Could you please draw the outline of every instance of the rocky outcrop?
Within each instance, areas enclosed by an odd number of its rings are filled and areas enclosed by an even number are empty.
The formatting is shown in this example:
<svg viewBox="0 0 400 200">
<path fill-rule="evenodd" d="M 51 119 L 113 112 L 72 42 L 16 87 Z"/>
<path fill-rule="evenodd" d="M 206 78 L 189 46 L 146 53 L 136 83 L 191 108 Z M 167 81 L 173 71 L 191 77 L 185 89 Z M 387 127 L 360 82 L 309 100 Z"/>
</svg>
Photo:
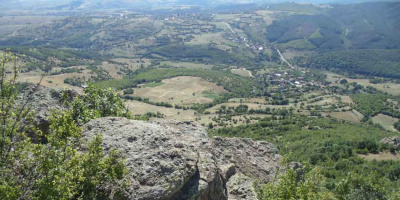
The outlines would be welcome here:
<svg viewBox="0 0 400 200">
<path fill-rule="evenodd" d="M 270 143 L 263 141 L 259 141 L 257 142 L 250 139 L 228 138 L 215 137 L 212 141 L 215 152 L 217 162 L 222 166 L 227 163 L 233 163 L 237 169 L 237 170 L 246 175 L 253 177 L 262 182 L 268 182 L 275 177 L 275 175 L 281 168 L 279 164 L 282 158 L 278 153 L 278 149 Z"/>
<path fill-rule="evenodd" d="M 256 191 L 255 193 L 253 185 L 255 180 L 239 172 L 234 175 L 229 179 L 227 183 L 228 193 L 228 199 L 231 200 L 244 200 L 242 199 L 251 200 L 257 200 Z"/>
<path fill-rule="evenodd" d="M 267 182 L 279 172 L 284 170 L 279 164 L 282 157 L 277 154 L 277 150 L 272 144 L 265 142 L 255 142 L 249 139 L 227 139 L 218 137 L 211 140 L 204 128 L 189 122 L 173 122 L 169 121 L 147 122 L 131 120 L 120 118 L 103 118 L 90 121 L 85 125 L 84 138 L 89 141 L 97 134 L 103 134 L 103 146 L 106 151 L 112 148 L 117 149 L 126 159 L 129 170 L 130 185 L 126 192 L 127 199 L 191 199 L 212 200 L 235 199 L 256 199 L 255 193 L 252 187 L 255 178 L 263 182 Z"/>
<path fill-rule="evenodd" d="M 48 88 L 43 86 L 30 86 L 23 91 L 18 97 L 17 101 L 19 105 L 23 106 L 27 109 L 29 108 L 35 115 L 35 119 L 34 119 L 36 123 L 43 132 L 47 132 L 49 128 L 49 123 L 48 118 L 51 114 L 51 110 L 59 110 L 64 109 L 61 100 L 62 94 L 61 94 L 64 90 Z M 65 90 L 70 101 L 75 97 L 79 94 L 73 90 Z"/>
</svg>

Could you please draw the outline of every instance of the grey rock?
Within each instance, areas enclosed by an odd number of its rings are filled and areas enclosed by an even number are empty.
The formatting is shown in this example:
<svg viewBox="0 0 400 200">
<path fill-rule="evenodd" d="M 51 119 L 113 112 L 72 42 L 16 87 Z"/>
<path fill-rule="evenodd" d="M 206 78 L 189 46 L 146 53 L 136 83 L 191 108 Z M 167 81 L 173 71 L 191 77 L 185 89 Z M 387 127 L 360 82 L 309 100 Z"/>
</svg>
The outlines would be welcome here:
<svg viewBox="0 0 400 200">
<path fill-rule="evenodd" d="M 61 95 L 64 90 L 48 88 L 43 86 L 31 86 L 27 88 L 18 96 L 17 103 L 22 106 L 25 106 L 26 109 L 30 109 L 35 115 L 35 119 L 34 119 L 36 123 L 43 132 L 47 132 L 49 128 L 49 123 L 48 118 L 51 114 L 51 110 L 60 110 L 64 109 L 61 100 Z M 67 100 L 71 101 L 75 97 L 79 94 L 73 90 L 65 90 L 69 99 Z"/>
<path fill-rule="evenodd" d="M 250 139 L 228 138 L 215 137 L 213 140 L 213 145 L 216 153 L 215 153 L 218 158 L 217 160 L 220 165 L 224 163 L 232 163 L 236 165 L 237 170 L 246 175 L 256 179 L 263 183 L 266 183 L 270 181 L 274 178 L 276 173 L 283 170 L 280 164 L 282 156 L 278 154 L 278 150 L 273 144 L 263 141 L 254 141 Z"/>
<path fill-rule="evenodd" d="M 231 200 L 244 200 L 242 199 L 251 200 L 257 200 L 257 196 L 253 186 L 255 180 L 251 178 L 239 172 L 240 173 L 237 173 L 229 179 L 227 183 L 227 187 L 229 188 L 229 194 L 228 199 Z"/>
<path fill-rule="evenodd" d="M 89 141 L 97 134 L 103 134 L 103 148 L 107 151 L 112 148 L 116 149 L 126 158 L 127 166 L 130 170 L 129 177 L 130 185 L 126 192 L 127 199 L 143 200 L 152 199 L 187 199 L 210 200 L 239 199 L 255 199 L 255 194 L 252 188 L 255 178 L 267 183 L 282 167 L 278 165 L 282 157 L 277 154 L 277 150 L 272 144 L 265 142 L 255 142 L 249 139 L 232 139 L 220 138 L 210 139 L 204 128 L 189 122 L 162 121 L 150 122 L 137 121 L 120 118 L 100 118 L 89 122 L 85 126 L 84 139 Z"/>
</svg>

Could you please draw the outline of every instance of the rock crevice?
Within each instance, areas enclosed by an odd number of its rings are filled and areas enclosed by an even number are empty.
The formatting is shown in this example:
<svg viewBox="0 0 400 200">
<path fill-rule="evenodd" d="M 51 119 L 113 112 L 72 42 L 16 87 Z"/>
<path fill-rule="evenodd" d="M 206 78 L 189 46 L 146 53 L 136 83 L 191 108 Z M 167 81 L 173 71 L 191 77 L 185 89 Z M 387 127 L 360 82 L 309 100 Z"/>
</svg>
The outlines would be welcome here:
<svg viewBox="0 0 400 200">
<path fill-rule="evenodd" d="M 103 134 L 103 146 L 106 151 L 112 148 L 116 149 L 125 157 L 130 171 L 129 175 L 130 185 L 126 192 L 127 198 L 140 200 L 155 199 L 187 199 L 210 200 L 239 199 L 256 199 L 255 193 L 252 186 L 255 179 L 264 182 L 270 181 L 280 169 L 284 169 L 279 165 L 281 158 L 277 149 L 271 144 L 267 142 L 256 142 L 249 139 L 225 138 L 218 137 L 210 139 L 205 129 L 190 122 L 163 121 L 149 122 L 130 120 L 123 118 L 101 118 L 91 121 L 85 125 L 84 139 L 90 140 L 97 134 Z"/>
</svg>

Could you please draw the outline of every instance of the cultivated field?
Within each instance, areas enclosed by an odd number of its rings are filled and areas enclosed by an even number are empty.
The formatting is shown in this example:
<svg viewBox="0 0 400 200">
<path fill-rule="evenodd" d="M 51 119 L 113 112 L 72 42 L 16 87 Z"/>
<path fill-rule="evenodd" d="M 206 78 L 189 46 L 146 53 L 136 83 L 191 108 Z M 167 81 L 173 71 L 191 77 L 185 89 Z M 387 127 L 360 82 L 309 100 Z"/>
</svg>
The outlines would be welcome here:
<svg viewBox="0 0 400 200">
<path fill-rule="evenodd" d="M 72 78 L 76 77 L 83 78 L 87 80 L 88 80 L 94 76 L 96 75 L 92 74 L 90 70 L 85 70 L 80 73 L 68 73 L 64 74 L 54 75 L 45 76 L 42 81 L 41 85 L 52 88 L 64 89 L 69 88 L 74 89 L 80 93 L 81 91 L 82 93 L 82 88 L 69 85 L 70 84 L 65 84 L 64 81 L 67 78 Z M 30 72 L 28 73 L 21 73 L 17 80 L 20 82 L 26 82 L 35 84 L 39 83 L 39 82 L 41 78 L 40 74 L 34 72 Z"/>
<path fill-rule="evenodd" d="M 185 110 L 181 109 L 169 108 L 157 106 L 152 105 L 137 101 L 132 100 L 128 100 L 127 102 L 126 100 L 126 105 L 129 109 L 134 115 L 142 115 L 148 113 L 146 112 L 151 112 L 155 113 L 159 112 L 165 115 L 167 117 L 165 118 L 181 121 L 194 121 L 196 117 L 193 110 Z"/>
<path fill-rule="evenodd" d="M 324 114 L 329 115 L 333 118 L 339 119 L 352 122 L 360 122 L 362 120 L 363 116 L 362 114 L 355 110 L 351 110 L 353 111 L 338 112 L 334 112 L 326 113 Z"/>
<path fill-rule="evenodd" d="M 152 101 L 159 102 L 168 102 L 172 104 L 185 105 L 189 105 L 195 103 L 205 103 L 212 102 L 212 99 L 206 98 L 204 94 L 221 94 L 226 92 L 222 86 L 218 86 L 214 83 L 207 82 L 197 77 L 188 77 L 184 76 L 182 77 L 177 77 L 169 79 L 163 80 L 163 84 L 159 86 L 155 87 L 151 87 L 135 89 L 135 96 L 139 96 L 144 98 L 148 98 Z"/>
<path fill-rule="evenodd" d="M 233 69 L 230 71 L 234 74 L 235 74 L 245 77 L 254 77 L 251 72 L 251 71 L 244 69 L 246 68 L 241 68 L 239 69 Z"/>
<path fill-rule="evenodd" d="M 378 124 L 379 124 L 384 128 L 387 130 L 392 131 L 398 131 L 393 127 L 394 123 L 395 123 L 400 119 L 395 118 L 382 114 L 378 114 L 378 115 L 372 118 L 373 123 Z"/>
</svg>

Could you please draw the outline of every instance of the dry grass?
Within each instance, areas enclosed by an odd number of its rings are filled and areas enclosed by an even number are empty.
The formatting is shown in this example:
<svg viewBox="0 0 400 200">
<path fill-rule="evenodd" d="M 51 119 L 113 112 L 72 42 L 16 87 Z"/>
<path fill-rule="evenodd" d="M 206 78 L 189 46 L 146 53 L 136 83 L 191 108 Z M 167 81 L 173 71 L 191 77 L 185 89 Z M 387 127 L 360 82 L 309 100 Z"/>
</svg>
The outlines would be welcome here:
<svg viewBox="0 0 400 200">
<path fill-rule="evenodd" d="M 255 103 L 262 104 L 266 103 L 265 98 L 233 98 L 228 100 L 230 101 L 228 102 L 235 103 L 241 103 L 239 102 L 246 103 Z"/>
<path fill-rule="evenodd" d="M 337 112 L 325 113 L 328 114 L 333 118 L 334 118 L 347 121 L 354 122 L 360 122 L 363 117 L 361 113 L 359 113 L 356 111 L 348 111 L 344 112 Z"/>
<path fill-rule="evenodd" d="M 256 11 L 255 13 L 260 16 L 262 17 L 265 22 L 267 26 L 272 24 L 275 19 L 276 21 L 276 18 L 274 16 L 275 12 L 270 10 L 259 10 L 261 11 Z"/>
<path fill-rule="evenodd" d="M 358 156 L 365 159 L 365 160 L 372 161 L 374 160 L 379 161 L 384 161 L 389 160 L 400 161 L 400 155 L 398 154 L 393 154 L 389 152 L 381 152 L 383 153 L 373 154 L 368 154 L 366 155 L 358 154 Z"/>
<path fill-rule="evenodd" d="M 212 99 L 206 98 L 203 95 L 203 93 L 210 93 L 221 94 L 227 92 L 224 88 L 213 83 L 205 81 L 200 78 L 196 77 L 189 77 L 185 76 L 183 77 L 177 77 L 169 79 L 163 80 L 163 85 L 155 87 L 149 88 L 143 88 L 135 89 L 135 96 L 139 96 L 144 98 L 148 98 L 152 101 L 159 102 L 168 102 L 172 104 L 183 105 L 189 105 L 195 103 L 207 103 L 212 102 Z"/>
<path fill-rule="evenodd" d="M 361 85 L 366 86 L 370 86 L 387 93 L 394 95 L 400 95 L 400 84 L 392 83 L 385 83 L 373 84 L 369 82 L 369 79 L 353 79 L 342 76 L 334 73 L 328 72 L 326 72 L 327 76 L 327 81 L 331 81 L 333 86 L 334 85 L 341 86 L 339 82 L 338 83 L 334 83 L 340 79 L 347 79 L 349 83 L 350 82 L 356 82 Z"/>
<path fill-rule="evenodd" d="M 245 69 L 245 68 L 242 68 L 238 69 L 233 69 L 230 71 L 234 74 L 235 74 L 245 77 L 253 77 L 252 73 L 251 72 L 251 71 Z"/>
<path fill-rule="evenodd" d="M 146 59 L 133 59 L 117 58 L 111 60 L 119 63 L 121 64 L 115 64 L 105 61 L 103 61 L 101 66 L 99 67 L 104 70 L 114 79 L 121 79 L 125 76 L 123 70 L 129 69 L 130 70 L 135 71 L 139 69 L 141 67 L 148 67 L 150 64 L 150 60 Z"/>
<path fill-rule="evenodd" d="M 290 50 L 286 50 L 282 53 L 283 55 L 286 59 L 293 59 L 294 57 L 303 56 L 308 55 L 306 54 L 310 54 L 313 52 L 307 51 L 302 51 Z"/>
<path fill-rule="evenodd" d="M 193 110 L 186 110 L 156 106 L 137 101 L 129 100 L 127 102 L 126 100 L 126 105 L 131 111 L 134 115 L 141 114 L 146 114 L 147 112 L 151 112 L 155 113 L 159 112 L 165 115 L 167 117 L 165 118 L 181 121 L 194 121 L 196 117 Z"/>
<path fill-rule="evenodd" d="M 111 59 L 113 60 L 113 61 L 129 65 L 130 66 L 139 68 L 142 64 L 146 67 L 150 65 L 151 64 L 151 60 L 149 59 L 134 59 L 120 58 Z"/>
<path fill-rule="evenodd" d="M 213 66 L 214 68 L 214 65 L 203 64 L 197 63 L 183 62 L 165 61 L 161 61 L 160 63 L 161 67 L 162 65 L 166 65 L 176 67 L 181 68 L 196 69 L 212 69 Z"/>
<path fill-rule="evenodd" d="M 192 45 L 205 45 L 211 43 L 215 43 L 220 44 L 226 41 L 222 36 L 222 33 L 202 33 L 204 34 L 196 35 L 194 36 L 196 37 L 189 42 L 185 44 Z"/>
<path fill-rule="evenodd" d="M 255 110 L 260 109 L 265 110 L 267 107 L 271 109 L 284 109 L 282 108 L 288 109 L 291 107 L 295 108 L 294 105 L 290 104 L 291 105 L 265 105 L 258 103 L 236 103 L 228 102 L 230 103 L 225 103 L 219 104 L 215 106 L 208 109 L 206 110 L 212 113 L 215 112 L 223 106 L 223 105 L 227 107 L 237 107 L 240 105 L 247 105 L 249 109 L 253 109 Z"/>
<path fill-rule="evenodd" d="M 395 118 L 382 114 L 378 114 L 378 115 L 372 118 L 373 123 L 378 124 L 379 124 L 385 129 L 391 131 L 398 131 L 393 127 L 394 123 L 395 123 L 400 119 Z"/>
<path fill-rule="evenodd" d="M 64 83 L 65 78 L 81 77 L 80 78 L 86 77 L 86 80 L 90 79 L 89 78 L 94 76 L 91 72 L 90 70 L 85 70 L 80 73 L 71 73 L 55 75 L 47 76 L 44 77 L 41 83 L 41 85 L 52 88 L 65 89 L 70 88 L 68 89 L 73 89 L 79 92 L 80 93 L 82 92 L 82 88 L 69 85 Z M 22 73 L 18 78 L 18 82 L 26 82 L 35 84 L 39 82 L 41 78 L 40 74 L 34 72 L 31 72 L 27 73 Z"/>
<path fill-rule="evenodd" d="M 101 66 L 99 67 L 108 73 L 113 79 L 121 79 L 123 78 L 123 74 L 121 72 L 121 67 L 120 65 L 112 64 L 106 61 L 103 61 Z"/>
</svg>

